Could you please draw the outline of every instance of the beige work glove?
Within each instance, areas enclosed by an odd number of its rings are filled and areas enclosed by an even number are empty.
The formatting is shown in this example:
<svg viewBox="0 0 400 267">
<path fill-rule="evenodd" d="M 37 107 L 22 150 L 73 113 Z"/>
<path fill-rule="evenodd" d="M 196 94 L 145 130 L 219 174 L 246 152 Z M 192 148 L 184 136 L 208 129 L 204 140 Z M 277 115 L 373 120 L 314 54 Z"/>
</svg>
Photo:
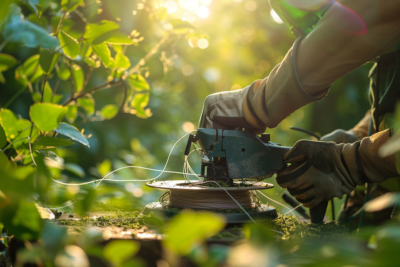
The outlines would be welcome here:
<svg viewBox="0 0 400 267">
<path fill-rule="evenodd" d="M 374 135 L 352 144 L 336 144 L 332 142 L 323 142 L 303 140 L 298 141 L 284 156 L 284 161 L 292 164 L 280 171 L 277 176 L 277 181 L 279 185 L 286 189 L 300 202 L 304 203 L 304 206 L 311 208 L 316 206 L 322 201 L 327 201 L 335 197 L 342 198 L 343 194 L 347 194 L 354 190 L 357 185 L 361 185 L 367 182 L 382 182 L 389 178 L 397 176 L 395 157 L 391 156 L 384 158 L 380 158 L 377 152 L 379 148 L 389 137 L 389 130 Z"/>
<path fill-rule="evenodd" d="M 202 113 L 199 124 L 199 128 L 231 129 L 231 130 L 244 128 L 257 134 L 263 133 L 267 127 L 255 117 L 251 121 L 259 122 L 251 125 L 245 118 L 243 108 L 243 103 L 246 99 L 247 93 L 249 89 L 253 89 L 255 82 L 253 84 L 243 89 L 212 94 L 206 97 L 204 104 Z M 248 110 L 249 115 L 246 117 L 253 116 Z"/>
<path fill-rule="evenodd" d="M 269 76 L 262 80 L 257 80 L 251 85 L 243 89 L 235 91 L 212 94 L 205 99 L 203 110 L 199 125 L 199 128 L 217 128 L 224 129 L 245 128 L 255 133 L 264 133 L 265 127 L 274 128 L 284 119 L 296 110 L 305 105 L 322 99 L 327 94 L 329 87 L 313 95 L 308 94 L 301 85 L 297 75 L 296 58 L 295 53 L 301 40 L 299 38 L 288 52 L 282 62 L 275 67 L 271 72 Z"/>
</svg>

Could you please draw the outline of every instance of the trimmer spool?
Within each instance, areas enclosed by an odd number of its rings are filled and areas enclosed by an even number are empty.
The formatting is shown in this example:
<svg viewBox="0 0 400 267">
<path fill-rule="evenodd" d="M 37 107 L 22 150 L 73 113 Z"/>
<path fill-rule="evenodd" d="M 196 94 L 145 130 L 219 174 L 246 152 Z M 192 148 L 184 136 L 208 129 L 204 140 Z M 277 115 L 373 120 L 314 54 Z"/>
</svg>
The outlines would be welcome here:
<svg viewBox="0 0 400 267">
<path fill-rule="evenodd" d="M 264 190 L 273 188 L 275 186 L 269 183 L 234 180 L 230 186 L 224 188 L 222 183 L 216 184 L 218 181 L 206 180 L 204 182 L 195 180 L 174 180 L 170 181 L 156 181 L 145 185 L 156 189 L 168 191 L 160 197 L 160 201 L 151 203 L 145 206 L 144 214 L 148 214 L 152 212 L 160 214 L 168 219 L 181 212 L 193 212 L 208 211 L 215 212 L 224 216 L 228 224 L 239 224 L 251 221 L 250 217 L 256 221 L 261 221 L 276 218 L 278 215 L 274 207 L 260 203 L 255 190 Z M 238 203 L 246 210 L 247 214 L 239 207 Z"/>
</svg>

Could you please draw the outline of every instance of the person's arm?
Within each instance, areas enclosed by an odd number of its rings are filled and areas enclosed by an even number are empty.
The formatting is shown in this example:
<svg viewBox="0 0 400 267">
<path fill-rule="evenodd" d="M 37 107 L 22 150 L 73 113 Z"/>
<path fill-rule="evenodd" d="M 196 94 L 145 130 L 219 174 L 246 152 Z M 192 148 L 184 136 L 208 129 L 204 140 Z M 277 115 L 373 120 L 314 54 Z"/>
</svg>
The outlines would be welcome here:
<svg viewBox="0 0 400 267">
<path fill-rule="evenodd" d="M 257 133 L 262 132 L 265 127 L 273 128 L 292 113 L 303 106 L 321 99 L 326 95 L 331 84 L 340 77 L 382 53 L 389 47 L 394 47 L 400 40 L 400 2 L 395 0 L 366 0 L 362 1 L 348 0 L 336 3 L 330 8 L 312 32 L 303 39 L 298 39 L 281 62 L 271 72 L 269 76 L 262 80 L 257 80 L 251 85 L 236 93 L 227 92 L 210 95 L 205 101 L 201 120 L 199 126 L 206 128 L 224 127 L 233 128 L 246 125 Z"/>
<path fill-rule="evenodd" d="M 400 41 L 400 2 L 396 0 L 365 0 L 361 1 L 349 0 L 341 0 L 334 3 L 319 22 L 313 31 L 302 40 L 297 56 L 297 68 L 300 80 L 305 90 L 311 94 L 319 91 L 329 86 L 340 77 L 346 74 L 368 61 L 384 53 L 389 49 L 393 49 Z"/>
</svg>

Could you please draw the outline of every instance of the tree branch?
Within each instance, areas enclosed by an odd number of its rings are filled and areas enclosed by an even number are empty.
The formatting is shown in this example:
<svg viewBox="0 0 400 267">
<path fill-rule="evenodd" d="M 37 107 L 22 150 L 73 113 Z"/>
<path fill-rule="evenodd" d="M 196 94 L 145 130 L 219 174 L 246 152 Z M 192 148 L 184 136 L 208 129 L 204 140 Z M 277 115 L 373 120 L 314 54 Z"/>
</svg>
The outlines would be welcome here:
<svg viewBox="0 0 400 267">
<path fill-rule="evenodd" d="M 170 35 L 171 34 L 167 34 L 141 59 L 140 59 L 138 63 L 129 70 L 128 73 L 121 77 L 124 80 L 132 74 L 138 72 L 140 68 L 140 66 L 144 65 L 145 62 L 152 56 L 157 52 L 161 45 L 167 41 L 169 39 Z"/>
<path fill-rule="evenodd" d="M 81 93 L 74 97 L 72 97 L 63 104 L 63 106 L 65 106 L 69 104 L 70 102 L 75 101 L 80 98 L 86 95 L 87 94 L 94 94 L 94 93 L 103 89 L 112 87 L 118 85 L 122 83 L 121 79 L 120 81 L 113 81 L 99 85 L 89 89 L 89 90 L 82 91 Z"/>
<path fill-rule="evenodd" d="M 45 88 L 48 76 L 48 74 L 46 74 L 44 78 L 42 91 L 41 102 L 42 103 L 43 103 L 44 95 Z"/>
</svg>

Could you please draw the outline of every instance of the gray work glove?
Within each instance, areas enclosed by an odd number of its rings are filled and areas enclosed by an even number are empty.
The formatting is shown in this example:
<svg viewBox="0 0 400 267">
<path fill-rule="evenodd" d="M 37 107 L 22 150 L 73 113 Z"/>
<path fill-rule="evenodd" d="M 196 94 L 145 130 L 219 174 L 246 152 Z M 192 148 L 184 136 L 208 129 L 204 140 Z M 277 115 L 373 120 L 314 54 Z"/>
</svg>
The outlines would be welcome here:
<svg viewBox="0 0 400 267">
<path fill-rule="evenodd" d="M 287 189 L 299 202 L 304 203 L 304 206 L 311 208 L 316 206 L 322 201 L 327 201 L 335 197 L 342 198 L 343 195 L 349 193 L 354 190 L 357 185 L 364 184 L 360 177 L 356 160 L 356 153 L 359 143 L 353 144 L 336 144 L 332 142 L 320 142 L 316 141 L 300 140 L 284 155 L 284 162 L 293 164 L 279 172 L 276 179 L 280 186 Z"/>
<path fill-rule="evenodd" d="M 320 138 L 320 141 L 330 141 L 334 142 L 338 144 L 343 143 L 353 143 L 359 140 L 359 138 L 354 131 L 351 130 L 347 131 L 340 129 L 338 129 Z"/>
<path fill-rule="evenodd" d="M 258 82 L 254 82 L 252 85 L 248 86 L 243 89 L 212 94 L 206 97 L 204 104 L 202 113 L 199 124 L 199 128 L 231 129 L 231 130 L 244 128 L 254 133 L 259 134 L 265 132 L 266 126 L 256 118 L 252 120 L 255 120 L 259 122 L 254 124 L 249 123 L 247 119 L 249 116 L 253 118 L 257 116 L 251 112 L 243 102 L 245 102 L 248 90 L 253 90 L 254 85 Z"/>
</svg>

